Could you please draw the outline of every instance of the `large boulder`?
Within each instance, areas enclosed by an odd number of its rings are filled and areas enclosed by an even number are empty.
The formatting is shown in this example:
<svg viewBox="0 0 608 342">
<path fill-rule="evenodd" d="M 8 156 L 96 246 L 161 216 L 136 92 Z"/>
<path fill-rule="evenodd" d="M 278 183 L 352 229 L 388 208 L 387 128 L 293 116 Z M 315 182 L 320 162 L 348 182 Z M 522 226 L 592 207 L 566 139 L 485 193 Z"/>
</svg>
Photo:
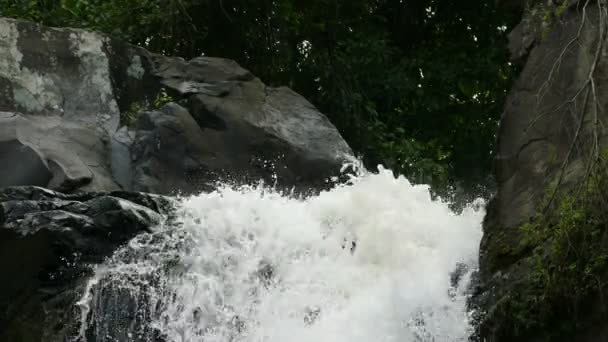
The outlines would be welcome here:
<svg viewBox="0 0 608 342">
<path fill-rule="evenodd" d="M 0 279 L 0 329 L 0 341 L 64 341 L 65 337 L 73 335 L 79 321 L 80 310 L 75 304 L 84 291 L 83 287 L 91 273 L 90 266 L 99 263 L 114 252 L 116 248 L 140 233 L 153 232 L 161 226 L 172 207 L 172 201 L 161 196 L 138 193 L 115 192 L 105 193 L 87 193 L 68 195 L 37 187 L 8 187 L 0 190 Z"/>
<path fill-rule="evenodd" d="M 240 183 L 261 180 L 280 187 L 318 188 L 326 185 L 327 180 L 338 173 L 342 164 L 351 154 L 351 150 L 328 119 L 303 98 L 289 89 L 269 87 L 233 61 L 219 58 L 199 57 L 189 61 L 179 58 L 162 56 L 93 32 L 74 29 L 55 29 L 15 20 L 0 19 L 0 160 L 4 166 L 0 185 L 37 185 L 68 192 L 81 191 L 137 190 L 159 193 L 190 192 L 211 189 L 218 180 Z"/>
<path fill-rule="evenodd" d="M 524 67 L 507 100 L 500 124 L 495 174 L 498 185 L 497 193 L 488 206 L 480 252 L 479 282 L 472 301 L 480 311 L 478 337 L 484 341 L 606 341 L 608 333 L 605 323 L 606 307 L 601 299 L 606 277 L 598 273 L 599 292 L 595 284 L 578 284 L 591 288 L 584 298 L 576 298 L 578 289 L 572 288 L 570 296 L 552 297 L 539 279 L 542 274 L 558 275 L 558 268 L 570 265 L 550 265 L 551 242 L 565 237 L 551 234 L 543 240 L 529 238 L 536 233 L 524 230 L 525 223 L 536 222 L 550 214 L 559 218 L 556 195 L 580 188 L 605 154 L 608 138 L 605 124 L 608 120 L 608 99 L 605 95 L 608 88 L 606 44 L 607 20 L 604 3 L 566 0 L 566 2 L 530 2 L 521 22 L 510 34 L 510 46 L 514 62 L 522 63 Z M 546 221 L 547 229 L 554 223 Z"/>
</svg>

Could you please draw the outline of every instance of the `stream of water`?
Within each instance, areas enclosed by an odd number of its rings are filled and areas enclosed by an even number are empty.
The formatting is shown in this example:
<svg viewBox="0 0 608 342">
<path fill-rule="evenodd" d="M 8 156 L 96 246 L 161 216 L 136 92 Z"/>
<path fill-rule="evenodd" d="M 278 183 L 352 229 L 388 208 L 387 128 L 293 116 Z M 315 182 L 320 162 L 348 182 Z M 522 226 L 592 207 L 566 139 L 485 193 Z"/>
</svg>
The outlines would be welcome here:
<svg viewBox="0 0 608 342">
<path fill-rule="evenodd" d="M 79 341 L 220 342 L 353 342 L 466 341 L 470 333 L 470 313 L 466 310 L 467 288 L 471 272 L 476 266 L 483 211 L 481 203 L 475 203 L 460 214 L 453 213 L 445 202 L 431 200 L 427 186 L 412 185 L 403 177 L 395 178 L 389 170 L 383 170 L 378 174 L 363 173 L 347 184 L 305 199 L 284 195 L 263 187 L 221 187 L 215 192 L 181 199 L 174 222 L 155 233 L 138 236 L 97 269 L 79 303 L 82 313 Z"/>
</svg>

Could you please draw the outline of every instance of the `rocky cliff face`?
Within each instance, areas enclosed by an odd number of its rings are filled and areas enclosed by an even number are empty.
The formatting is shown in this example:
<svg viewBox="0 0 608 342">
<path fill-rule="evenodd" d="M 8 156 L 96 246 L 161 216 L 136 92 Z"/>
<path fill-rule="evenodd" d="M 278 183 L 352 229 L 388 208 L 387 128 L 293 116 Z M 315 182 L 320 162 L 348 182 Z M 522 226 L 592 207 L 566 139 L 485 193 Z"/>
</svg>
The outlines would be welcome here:
<svg viewBox="0 0 608 342">
<path fill-rule="evenodd" d="M 172 209 L 172 200 L 160 196 L 125 192 L 64 194 L 37 187 L 9 187 L 0 190 L 0 274 L 3 280 L 0 285 L 0 341 L 63 341 L 76 333 L 80 308 L 75 304 L 82 295 L 86 281 L 91 272 L 91 265 L 99 263 L 119 246 L 140 233 L 152 232 L 167 220 Z"/>
<path fill-rule="evenodd" d="M 189 61 L 153 54 L 142 48 L 115 41 L 96 33 L 73 29 L 58 29 L 39 26 L 31 23 L 0 18 L 0 280 L 0 341 L 66 341 L 77 334 L 82 309 L 75 304 L 83 293 L 92 268 L 138 234 L 152 233 L 172 217 L 172 199 L 129 190 L 164 194 L 189 193 L 214 189 L 218 180 L 241 184 L 261 180 L 280 188 L 293 187 L 301 191 L 327 187 L 352 152 L 333 125 L 305 99 L 287 88 L 270 88 L 233 61 L 219 58 L 201 57 Z"/>
<path fill-rule="evenodd" d="M 9 19 L 0 19 L 0 166 L 0 187 L 14 185 L 35 185 L 63 191 L 89 190 L 94 191 L 124 189 L 159 193 L 188 192 L 212 189 L 216 180 L 243 182 L 262 179 L 280 186 L 319 187 L 331 176 L 337 173 L 342 163 L 351 151 L 332 124 L 307 101 L 289 89 L 268 87 L 253 75 L 232 61 L 219 58 L 201 57 L 189 61 L 152 54 L 144 49 L 113 40 L 96 33 L 72 29 L 56 29 Z"/>
<path fill-rule="evenodd" d="M 559 208 L 555 191 L 572 193 L 576 204 L 585 199 L 586 193 L 580 190 L 592 174 L 605 160 L 605 150 L 608 145 L 605 123 L 608 119 L 608 73 L 606 36 L 608 15 L 605 1 L 530 2 L 525 8 L 523 20 L 510 34 L 510 47 L 514 61 L 525 65 L 510 94 L 500 124 L 496 171 L 498 193 L 488 206 L 480 257 L 480 285 L 473 300 L 482 308 L 480 338 L 485 341 L 548 340 L 605 341 L 608 332 L 604 324 L 606 307 L 602 300 L 606 269 L 603 265 L 591 272 L 586 268 L 580 272 L 582 276 L 593 274 L 599 285 L 593 284 L 583 292 L 573 286 L 569 295 L 555 296 L 552 279 L 558 279 L 570 266 L 574 275 L 579 268 L 592 266 L 578 264 L 576 254 L 586 246 L 567 234 L 568 230 L 550 231 L 555 227 L 563 227 L 563 222 L 545 220 L 542 228 L 550 233 L 540 239 L 531 239 L 529 234 L 536 234 L 540 226 L 527 224 L 550 212 L 556 217 L 571 208 Z M 572 239 L 573 248 L 566 247 L 561 253 L 575 262 L 567 265 L 555 264 L 551 256 L 559 253 L 551 249 L 559 239 Z M 598 234 L 589 240 L 603 241 L 606 237 L 605 229 L 598 229 Z M 580 220 L 572 224 L 573 229 L 582 226 Z M 605 226 L 605 221 L 593 224 L 600 228 Z M 505 1 L 517 6 L 522 1 Z M 532 232 L 525 230 L 532 226 Z"/>
</svg>

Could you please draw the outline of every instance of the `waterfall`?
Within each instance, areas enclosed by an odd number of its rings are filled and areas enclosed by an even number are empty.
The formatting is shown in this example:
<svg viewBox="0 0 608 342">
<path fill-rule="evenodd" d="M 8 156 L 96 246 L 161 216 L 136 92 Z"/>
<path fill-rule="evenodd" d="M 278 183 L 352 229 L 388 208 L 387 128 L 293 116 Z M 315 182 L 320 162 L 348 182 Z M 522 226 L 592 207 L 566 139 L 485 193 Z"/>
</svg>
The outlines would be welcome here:
<svg viewBox="0 0 608 342">
<path fill-rule="evenodd" d="M 363 173 L 350 182 L 306 199 L 282 194 L 262 186 L 237 188 L 222 186 L 214 192 L 181 199 L 173 222 L 156 233 L 140 235 L 97 268 L 79 304 L 82 314 L 78 341 L 221 342 L 295 342 L 466 341 L 470 332 L 470 315 L 466 307 L 469 278 L 476 266 L 483 211 L 481 203 L 475 203 L 459 214 L 452 212 L 446 203 L 430 198 L 428 186 L 412 185 L 403 177 L 395 178 L 389 170 L 382 170 L 377 174 Z"/>
</svg>

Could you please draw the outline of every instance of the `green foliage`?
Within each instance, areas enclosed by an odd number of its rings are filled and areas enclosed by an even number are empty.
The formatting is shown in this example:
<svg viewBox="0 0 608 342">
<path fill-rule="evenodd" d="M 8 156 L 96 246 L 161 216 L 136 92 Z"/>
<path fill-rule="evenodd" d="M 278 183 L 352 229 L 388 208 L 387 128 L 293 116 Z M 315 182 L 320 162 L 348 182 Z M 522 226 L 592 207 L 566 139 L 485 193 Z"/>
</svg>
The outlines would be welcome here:
<svg viewBox="0 0 608 342">
<path fill-rule="evenodd" d="M 154 100 L 153 103 L 153 109 L 158 109 L 162 107 L 164 105 L 170 102 L 174 102 L 174 98 L 167 93 L 166 89 L 162 88 L 161 88 Z"/>
<path fill-rule="evenodd" d="M 570 2 L 569 0 L 559 0 L 554 3 L 537 3 L 533 6 L 528 5 L 526 16 L 532 25 L 540 25 L 540 39 L 545 39 L 547 35 L 557 19 L 559 19 L 568 7 Z"/>
<path fill-rule="evenodd" d="M 555 8 L 554 15 L 557 18 L 561 17 L 561 16 L 568 7 L 570 1 L 568 0 L 562 0 L 560 4 Z"/>
<path fill-rule="evenodd" d="M 142 112 L 150 110 L 157 110 L 166 104 L 170 102 L 174 102 L 176 100 L 167 93 L 166 89 L 161 88 L 154 99 L 150 105 L 148 101 L 138 101 L 131 103 L 128 110 L 122 113 L 121 114 L 121 125 L 125 125 L 130 127 L 134 125 Z"/>
<path fill-rule="evenodd" d="M 135 124 L 141 112 L 145 111 L 146 107 L 143 103 L 139 102 L 132 102 L 127 111 L 121 113 L 120 119 L 121 121 L 121 125 L 125 125 L 131 128 Z"/>
<path fill-rule="evenodd" d="M 364 157 L 368 166 L 384 164 L 418 182 L 432 183 L 438 190 L 456 182 L 472 185 L 482 182 L 490 172 L 497 122 L 514 70 L 507 62 L 506 33 L 513 20 L 508 11 L 495 9 L 493 1 L 418 0 L 414 1 L 332 0 L 0 0 L 0 15 L 29 19 L 49 25 L 92 28 L 143 46 L 153 51 L 188 58 L 203 54 L 234 59 L 271 85 L 288 85 L 311 101 L 330 118 L 353 148 Z"/>
<path fill-rule="evenodd" d="M 584 328 L 586 322 L 579 319 L 584 315 L 590 314 L 586 304 L 594 298 L 601 298 L 608 269 L 608 247 L 606 243 L 608 218 L 606 214 L 607 204 L 605 196 L 608 178 L 605 172 L 605 161 L 602 167 L 597 167 L 597 171 L 588 177 L 581 186 L 567 192 L 550 186 L 547 190 L 544 203 L 540 207 L 538 214 L 528 223 L 521 226 L 520 252 L 528 250 L 530 254 L 526 261 L 530 270 L 524 283 L 520 284 L 511 296 L 499 303 L 505 314 L 505 326 L 509 327 L 514 337 L 520 338 L 541 333 L 549 340 L 562 340 L 568 336 Z"/>
</svg>

